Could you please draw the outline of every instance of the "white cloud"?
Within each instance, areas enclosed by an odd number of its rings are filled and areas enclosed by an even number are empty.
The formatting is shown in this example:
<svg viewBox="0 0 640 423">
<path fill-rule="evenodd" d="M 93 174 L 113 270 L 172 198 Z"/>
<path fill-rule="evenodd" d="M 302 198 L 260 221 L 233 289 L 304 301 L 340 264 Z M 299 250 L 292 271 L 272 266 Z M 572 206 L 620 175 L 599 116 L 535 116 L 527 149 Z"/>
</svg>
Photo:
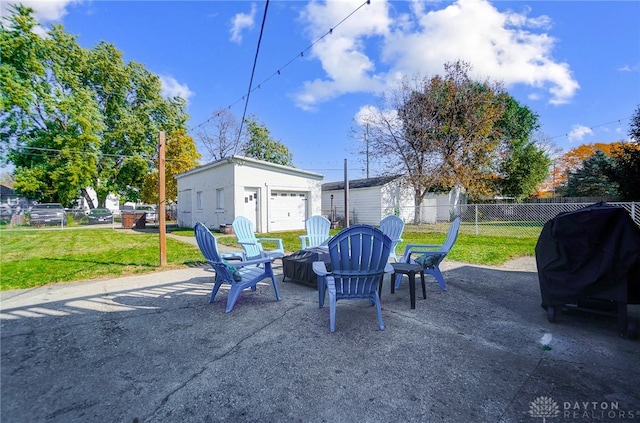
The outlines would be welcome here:
<svg viewBox="0 0 640 423">
<path fill-rule="evenodd" d="M 621 66 L 616 70 L 623 72 L 636 72 L 640 70 L 640 64 L 632 65 L 627 65 L 629 64 Z"/>
<path fill-rule="evenodd" d="M 297 105 L 308 110 L 321 102 L 329 100 L 345 93 L 380 91 L 384 81 L 375 74 L 375 63 L 365 52 L 367 38 L 384 36 L 388 33 L 390 22 L 387 3 L 375 1 L 356 13 L 366 14 L 366 19 L 356 17 L 346 20 L 337 28 L 314 45 L 310 57 L 319 59 L 328 78 L 305 82 L 301 91 L 296 96 Z M 333 1 L 324 3 L 310 2 L 302 15 L 302 19 L 308 23 L 308 31 L 313 41 L 318 40 L 363 2 L 359 0 Z"/>
<path fill-rule="evenodd" d="M 58 22 L 68 13 L 67 11 L 68 7 L 78 4 L 82 4 L 83 0 L 20 0 L 10 1 L 0 1 L 0 16 L 9 16 L 11 9 L 11 5 L 20 3 L 24 6 L 34 9 L 34 17 L 43 27 L 35 27 L 33 31 L 41 36 L 46 36 L 46 29 L 43 26 L 50 22 Z"/>
<path fill-rule="evenodd" d="M 242 34 L 243 30 L 253 28 L 255 20 L 256 8 L 255 2 L 251 4 L 251 12 L 248 14 L 240 13 L 234 16 L 231 22 L 231 28 L 230 32 L 231 34 L 230 41 L 240 44 L 242 41 Z"/>
<path fill-rule="evenodd" d="M 181 84 L 173 77 L 169 75 L 159 75 L 161 81 L 162 87 L 162 95 L 167 98 L 170 98 L 178 96 L 188 101 L 189 98 L 195 94 L 190 90 L 186 84 Z"/>
<path fill-rule="evenodd" d="M 588 135 L 593 135 L 594 133 L 592 129 L 588 127 L 581 125 L 574 125 L 571 130 L 567 136 L 569 141 L 581 141 Z"/>
<path fill-rule="evenodd" d="M 296 97 L 300 107 L 311 108 L 319 103 L 346 93 L 375 91 L 393 83 L 399 74 L 409 76 L 442 74 L 444 63 L 462 59 L 472 64 L 474 73 L 473 77 L 501 81 L 507 86 L 526 85 L 535 90 L 533 96 L 542 97 L 552 104 L 568 103 L 580 87 L 573 77 L 569 65 L 555 60 L 552 55 L 556 40 L 546 32 L 553 22 L 546 16 L 531 17 L 529 8 L 519 13 L 511 10 L 500 12 L 486 0 L 459 0 L 441 9 L 428 10 L 439 3 L 413 2 L 404 14 L 391 17 L 394 10 L 389 0 L 383 0 L 366 5 L 313 47 L 313 57 L 319 59 L 326 74 L 324 78 L 306 82 Z M 307 23 L 310 36 L 314 41 L 330 28 L 362 4 L 361 0 L 351 0 L 321 3 L 311 2 L 302 15 L 303 21 Z"/>
<path fill-rule="evenodd" d="M 25 6 L 35 10 L 34 17 L 41 23 L 60 21 L 67 13 L 67 7 L 75 4 L 79 4 L 83 2 L 83 0 L 20 0 L 10 1 L 2 1 L 1 6 L 1 12 L 3 16 L 7 16 L 10 5 L 19 3 Z"/>
</svg>

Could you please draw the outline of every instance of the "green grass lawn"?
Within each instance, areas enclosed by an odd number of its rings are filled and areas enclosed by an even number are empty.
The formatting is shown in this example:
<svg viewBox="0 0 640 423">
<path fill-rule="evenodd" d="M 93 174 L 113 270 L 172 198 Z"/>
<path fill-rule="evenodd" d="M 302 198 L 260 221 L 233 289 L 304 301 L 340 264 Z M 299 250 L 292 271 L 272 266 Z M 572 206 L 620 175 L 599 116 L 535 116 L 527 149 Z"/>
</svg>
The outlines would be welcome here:
<svg viewBox="0 0 640 423">
<path fill-rule="evenodd" d="M 72 230 L 35 230 L 31 229 L 11 230 L 0 230 L 0 289 L 4 290 L 34 287 L 52 283 L 115 277 L 156 271 L 160 269 L 159 238 L 158 233 L 133 233 L 110 229 Z M 479 236 L 461 233 L 447 259 L 474 264 L 498 265 L 514 258 L 533 255 L 537 237 Z M 204 263 L 204 259 L 196 246 L 167 237 L 167 268 L 177 268 Z M 427 232 L 409 227 L 403 234 L 404 242 L 398 246 L 397 251 L 400 255 L 407 243 L 442 243 L 446 234 Z M 286 251 L 292 252 L 300 249 L 299 237 L 304 231 L 264 234 L 264 236 L 282 238 Z M 219 243 L 239 249 L 235 236 L 215 233 Z M 177 229 L 171 233 L 193 238 L 193 229 Z M 339 232 L 333 229 L 332 234 Z"/>
<path fill-rule="evenodd" d="M 160 265 L 159 238 L 158 233 L 141 233 L 135 234 L 109 229 L 73 230 L 27 230 L 0 230 L 0 290 L 27 288 L 55 282 L 63 282 L 113 277 L 157 271 Z M 182 267 L 205 262 L 197 246 L 167 238 L 167 256 L 168 268 Z"/>
</svg>

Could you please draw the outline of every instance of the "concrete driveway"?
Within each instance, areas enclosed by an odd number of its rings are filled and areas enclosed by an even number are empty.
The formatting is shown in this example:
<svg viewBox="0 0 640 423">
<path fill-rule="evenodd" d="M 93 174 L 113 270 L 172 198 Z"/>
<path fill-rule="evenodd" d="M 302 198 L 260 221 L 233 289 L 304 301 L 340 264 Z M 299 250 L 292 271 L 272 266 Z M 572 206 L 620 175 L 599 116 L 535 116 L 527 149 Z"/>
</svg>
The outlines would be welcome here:
<svg viewBox="0 0 640 423">
<path fill-rule="evenodd" d="M 407 281 L 391 296 L 387 278 L 382 296 L 385 331 L 378 331 L 375 310 L 364 301 L 338 302 L 336 333 L 329 333 L 328 308 L 319 308 L 315 289 L 287 281 L 279 284 L 283 301 L 277 302 L 271 286 L 259 285 L 257 292 L 244 291 L 231 314 L 224 314 L 227 291 L 222 289 L 214 303 L 208 303 L 213 274 L 204 268 L 191 268 L 116 279 L 62 284 L 1 293 L 1 422 L 486 422 L 543 422 L 640 421 L 640 342 L 619 337 L 615 318 L 576 312 L 564 314 L 558 323 L 549 323 L 541 306 L 535 263 L 530 257 L 497 269 L 444 261 L 448 292 L 443 293 L 432 279 L 428 279 L 427 300 L 418 295 L 416 309 L 410 309 Z M 638 306 L 629 306 L 631 316 L 640 318 Z"/>
</svg>

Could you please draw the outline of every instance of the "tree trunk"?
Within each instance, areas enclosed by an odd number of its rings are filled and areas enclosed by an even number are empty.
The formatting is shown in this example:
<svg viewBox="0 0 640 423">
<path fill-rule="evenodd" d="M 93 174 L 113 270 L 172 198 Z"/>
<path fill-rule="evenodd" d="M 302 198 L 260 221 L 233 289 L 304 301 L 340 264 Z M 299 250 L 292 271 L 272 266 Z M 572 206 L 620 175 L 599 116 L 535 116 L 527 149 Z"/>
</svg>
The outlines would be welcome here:
<svg viewBox="0 0 640 423">
<path fill-rule="evenodd" d="M 88 205 L 90 209 L 94 209 L 95 207 L 95 206 L 91 197 L 86 190 L 86 189 L 82 188 L 81 191 L 82 197 L 84 198 Z"/>
</svg>

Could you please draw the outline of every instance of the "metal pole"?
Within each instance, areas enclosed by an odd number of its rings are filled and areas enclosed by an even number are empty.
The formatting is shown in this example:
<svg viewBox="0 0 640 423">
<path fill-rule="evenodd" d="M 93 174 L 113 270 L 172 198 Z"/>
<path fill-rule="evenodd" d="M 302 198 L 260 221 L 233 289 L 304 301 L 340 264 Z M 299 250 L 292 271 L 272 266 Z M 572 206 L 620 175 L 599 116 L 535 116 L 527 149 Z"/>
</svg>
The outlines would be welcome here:
<svg viewBox="0 0 640 423">
<path fill-rule="evenodd" d="M 478 206 L 476 203 L 475 208 L 475 235 L 478 235 Z"/>
<path fill-rule="evenodd" d="M 349 221 L 349 189 L 348 170 L 348 166 L 347 159 L 344 159 L 344 184 L 345 190 L 344 194 L 345 212 L 345 227 L 349 227 L 350 226 Z"/>
<path fill-rule="evenodd" d="M 165 208 L 166 202 L 165 179 L 165 132 L 161 131 L 159 135 L 159 140 L 158 144 L 159 148 L 159 158 L 158 162 L 159 172 L 159 197 L 157 213 L 159 213 L 159 239 L 160 261 L 160 266 L 164 268 L 167 264 L 166 245 L 166 223 Z"/>
</svg>

